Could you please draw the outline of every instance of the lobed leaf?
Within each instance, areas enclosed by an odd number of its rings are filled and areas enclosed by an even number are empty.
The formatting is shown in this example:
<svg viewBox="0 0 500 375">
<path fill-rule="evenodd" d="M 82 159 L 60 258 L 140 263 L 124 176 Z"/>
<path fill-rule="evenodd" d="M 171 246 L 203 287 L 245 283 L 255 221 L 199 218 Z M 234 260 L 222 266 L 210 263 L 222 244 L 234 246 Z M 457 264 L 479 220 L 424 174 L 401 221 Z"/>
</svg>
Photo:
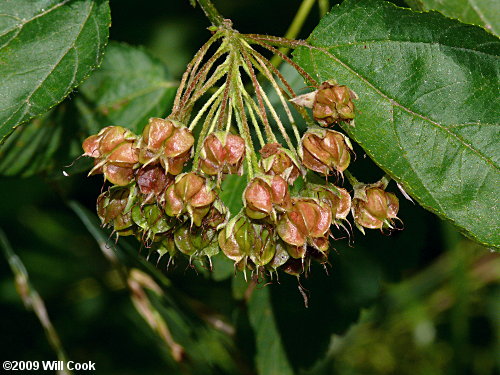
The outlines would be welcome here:
<svg viewBox="0 0 500 375">
<path fill-rule="evenodd" d="M 98 66 L 101 60 L 108 37 L 108 30 L 110 23 L 110 16 L 108 0 L 3 0 L 0 4 L 0 77 L 0 141 L 4 141 L 16 126 L 46 111 L 58 103 L 86 78 L 92 70 Z"/>
<path fill-rule="evenodd" d="M 324 17 L 308 39 L 310 46 L 299 47 L 294 54 L 295 61 L 320 82 L 333 78 L 342 84 L 346 84 L 358 94 L 356 126 L 342 126 L 352 138 L 358 142 L 372 159 L 406 189 L 422 206 L 451 221 L 467 235 L 486 245 L 500 247 L 499 218 L 500 175 L 499 171 L 500 151 L 497 144 L 500 139 L 499 114 L 499 68 L 500 40 L 478 27 L 463 24 L 434 12 L 418 13 L 378 0 L 347 0 Z"/>
</svg>

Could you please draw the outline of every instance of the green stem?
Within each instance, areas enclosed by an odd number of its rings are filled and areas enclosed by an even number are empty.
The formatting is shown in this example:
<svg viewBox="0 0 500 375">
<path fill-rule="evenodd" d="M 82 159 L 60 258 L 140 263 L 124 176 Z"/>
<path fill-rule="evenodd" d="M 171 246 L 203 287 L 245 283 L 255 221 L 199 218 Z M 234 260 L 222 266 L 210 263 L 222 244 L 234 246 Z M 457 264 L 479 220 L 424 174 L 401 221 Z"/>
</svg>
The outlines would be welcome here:
<svg viewBox="0 0 500 375">
<path fill-rule="evenodd" d="M 210 38 L 197 52 L 193 58 L 188 65 L 182 77 L 181 82 L 177 90 L 176 95 L 174 102 L 172 113 L 173 114 L 178 112 L 181 106 L 180 105 L 181 96 L 184 90 L 187 80 L 191 73 L 193 68 L 196 68 L 201 62 L 207 51 L 214 41 L 218 39 L 222 35 L 216 34 Z"/>
<path fill-rule="evenodd" d="M 200 135 L 198 138 L 198 142 L 197 144 L 193 162 L 193 170 L 197 170 L 199 162 L 199 157 L 201 150 L 203 146 L 203 142 L 205 138 L 209 133 L 209 130 L 213 121 L 216 121 L 218 115 L 220 108 L 220 103 L 222 100 L 222 96 L 219 95 L 216 100 L 211 107 L 204 121 Z M 215 114 L 215 119 L 213 118 Z"/>
<path fill-rule="evenodd" d="M 354 187 L 361 184 L 348 170 L 345 170 L 343 173 L 347 178 L 351 185 Z"/>
<path fill-rule="evenodd" d="M 384 190 L 392 179 L 390 175 L 389 174 L 385 174 L 381 179 L 380 182 L 383 184 L 384 188 Z"/>
<path fill-rule="evenodd" d="M 327 14 L 330 7 L 329 0 L 318 0 L 320 17 L 320 18 L 324 17 Z"/>
<path fill-rule="evenodd" d="M 204 105 L 198 112 L 196 116 L 191 123 L 188 129 L 192 131 L 195 127 L 197 123 L 209 107 L 220 95 L 225 88 L 226 83 L 224 83 L 207 101 Z"/>
<path fill-rule="evenodd" d="M 273 77 L 271 72 L 267 68 L 265 64 L 258 56 L 254 56 L 255 61 L 256 59 L 257 64 L 254 63 L 254 65 L 267 79 L 271 84 L 275 90 L 279 98 L 291 125 L 298 144 L 300 144 L 300 135 L 294 119 L 289 108 L 286 100 L 283 95 L 282 90 L 276 82 Z"/>
<path fill-rule="evenodd" d="M 253 148 L 253 145 L 250 134 L 248 128 L 248 124 L 245 130 L 244 121 L 240 116 L 245 114 L 243 113 L 238 113 L 237 107 L 235 109 L 235 116 L 238 128 L 242 136 L 244 136 L 245 142 L 245 158 L 247 166 L 247 175 L 248 181 L 252 180 L 254 176 L 254 168 L 258 168 L 258 163 L 256 159 L 256 154 Z"/>
<path fill-rule="evenodd" d="M 298 10 L 294 18 L 285 35 L 285 38 L 290 39 L 294 39 L 297 37 L 301 30 L 305 21 L 309 15 L 310 11 L 316 0 L 303 0 L 301 5 Z M 271 62 L 274 66 L 278 66 L 282 60 L 279 56 L 275 55 L 271 60 Z M 289 47 L 280 48 L 283 55 L 288 53 L 290 49 Z"/>
<path fill-rule="evenodd" d="M 214 26 L 218 27 L 223 26 L 224 22 L 224 18 L 218 11 L 210 0 L 197 0 L 197 2 L 200 6 L 204 12 L 207 17 Z"/>
<path fill-rule="evenodd" d="M 242 64 L 243 69 L 250 78 L 252 82 L 254 89 L 258 102 L 259 111 L 256 111 L 260 118 L 264 124 L 267 139 L 269 140 L 275 138 L 267 116 L 265 107 L 260 86 L 258 82 L 257 77 L 254 70 L 249 57 L 245 50 L 243 49 L 240 51 L 243 58 L 244 65 Z"/>
</svg>

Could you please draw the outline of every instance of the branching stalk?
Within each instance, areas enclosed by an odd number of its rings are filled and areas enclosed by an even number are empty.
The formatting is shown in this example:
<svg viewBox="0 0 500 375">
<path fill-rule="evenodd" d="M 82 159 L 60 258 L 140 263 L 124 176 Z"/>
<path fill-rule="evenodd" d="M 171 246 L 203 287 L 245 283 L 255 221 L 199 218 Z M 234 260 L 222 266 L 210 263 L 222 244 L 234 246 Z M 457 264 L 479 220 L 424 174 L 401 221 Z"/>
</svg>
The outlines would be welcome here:
<svg viewBox="0 0 500 375">
<path fill-rule="evenodd" d="M 207 101 L 204 105 L 199 111 L 196 116 L 190 124 L 189 129 L 190 130 L 192 131 L 195 127 L 197 123 L 210 106 L 220 95 L 224 89 L 226 85 L 226 83 L 224 83 Z"/>
<path fill-rule="evenodd" d="M 267 68 L 261 59 L 256 56 L 254 56 L 259 64 L 255 66 L 259 67 L 257 68 L 261 67 L 261 71 L 271 84 L 275 90 L 279 98 L 291 125 L 298 144 L 300 143 L 300 135 L 294 119 L 292 114 L 288 106 L 287 100 L 284 97 L 282 93 L 282 88 L 277 84 L 272 75 Z"/>
<path fill-rule="evenodd" d="M 260 117 L 264 124 L 267 139 L 275 138 L 275 137 L 269 122 L 266 111 L 262 95 L 262 90 L 249 58 L 248 54 L 243 50 L 241 52 L 243 57 L 244 63 L 242 65 L 245 71 L 251 79 L 254 87 L 258 102 L 258 106 L 259 108 L 258 113 L 260 113 Z"/>
<path fill-rule="evenodd" d="M 301 5 L 298 10 L 284 37 L 290 39 L 295 39 L 300 32 L 316 0 L 303 0 Z M 283 61 L 279 55 L 274 55 L 270 62 L 274 66 L 278 67 L 281 61 Z M 287 55 L 291 47 L 283 47 L 279 50 L 282 54 Z"/>
<path fill-rule="evenodd" d="M 276 48 L 267 43 L 275 44 L 279 44 L 279 43 L 293 47 L 297 47 L 301 46 L 310 47 L 307 42 L 301 41 L 292 41 L 287 39 L 281 38 L 273 38 L 265 36 L 261 36 L 252 34 L 247 34 L 243 36 L 248 40 L 251 41 L 265 48 L 278 55 L 289 64 L 295 68 L 310 84 L 316 87 L 318 86 L 318 82 L 313 78 L 291 59 Z"/>
<path fill-rule="evenodd" d="M 203 141 L 208 134 L 214 117 L 214 114 L 220 110 L 220 104 L 223 96 L 219 95 L 211 107 L 204 121 L 198 140 L 194 156 L 193 165 L 193 169 L 196 170 L 198 169 L 199 159 L 199 155 L 201 151 L 203 145 Z M 218 116 L 218 113 L 215 120 Z"/>
<path fill-rule="evenodd" d="M 208 50 L 211 45 L 218 39 L 223 35 L 219 34 L 215 34 L 200 48 L 191 61 L 188 65 L 184 73 L 180 84 L 176 94 L 173 107 L 172 114 L 177 113 L 180 107 L 180 99 L 188 78 L 193 68 L 197 62 L 201 62 L 204 56 Z"/>
<path fill-rule="evenodd" d="M 210 0 L 197 0 L 197 2 L 200 6 L 204 12 L 207 17 L 214 26 L 219 27 L 223 26 L 224 22 L 224 18 L 222 16 L 217 10 L 213 4 Z"/>
<path fill-rule="evenodd" d="M 254 177 L 253 158 L 255 156 L 255 152 L 253 150 L 252 142 L 250 137 L 245 137 L 245 157 L 247 168 L 247 178 L 250 182 Z M 243 124 L 238 112 L 237 111 L 235 116 L 239 131 L 242 135 L 245 134 Z"/>
</svg>

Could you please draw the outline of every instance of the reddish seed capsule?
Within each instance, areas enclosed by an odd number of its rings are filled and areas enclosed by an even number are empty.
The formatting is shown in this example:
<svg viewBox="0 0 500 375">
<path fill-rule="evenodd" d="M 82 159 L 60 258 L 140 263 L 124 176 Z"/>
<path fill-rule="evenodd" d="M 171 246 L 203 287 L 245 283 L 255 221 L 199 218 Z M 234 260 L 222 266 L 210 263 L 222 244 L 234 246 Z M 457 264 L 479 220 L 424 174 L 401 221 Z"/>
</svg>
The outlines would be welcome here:
<svg viewBox="0 0 500 375">
<path fill-rule="evenodd" d="M 141 193 L 145 195 L 144 203 L 153 203 L 156 199 L 165 189 L 169 185 L 173 183 L 174 178 L 171 174 L 166 174 L 162 166 L 157 164 L 158 165 L 146 165 L 138 170 L 135 177 L 137 184 Z"/>
<path fill-rule="evenodd" d="M 338 85 L 334 80 L 324 82 L 313 92 L 299 96 L 291 100 L 293 102 L 298 105 L 310 108 L 312 109 L 314 119 L 322 126 L 326 127 L 341 121 L 348 121 L 353 120 L 355 116 L 353 100 L 358 98 L 356 94 L 345 85 Z"/>
<path fill-rule="evenodd" d="M 92 135 L 85 140 L 82 145 L 84 151 L 83 155 L 95 158 L 95 165 L 90 174 L 104 173 L 106 179 L 115 185 L 124 186 L 128 184 L 133 180 L 134 168 L 138 162 L 138 151 L 135 146 L 136 136 L 125 128 L 117 126 L 111 126 L 103 129 L 96 135 Z"/>
<path fill-rule="evenodd" d="M 190 130 L 185 127 L 170 120 L 155 118 L 151 118 L 148 124 L 143 131 L 140 146 L 139 161 L 143 164 L 155 164 L 159 162 L 169 174 L 176 175 L 181 173 L 185 163 L 189 160 L 194 142 L 194 138 Z"/>
<path fill-rule="evenodd" d="M 332 213 L 332 217 L 334 221 L 345 220 L 351 209 L 351 198 L 349 194 L 346 189 L 342 188 L 336 186 L 331 184 L 323 185 L 314 185 L 310 184 L 309 188 L 314 197 L 316 197 L 320 202 L 324 202 L 326 206 L 330 208 Z"/>
<path fill-rule="evenodd" d="M 204 141 L 200 156 L 200 168 L 202 172 L 208 175 L 219 175 L 223 173 L 234 174 L 242 174 L 242 164 L 245 153 L 245 142 L 242 137 L 224 132 L 216 132 L 207 136 L 207 137 Z"/>
<path fill-rule="evenodd" d="M 332 222 L 332 214 L 330 209 L 325 205 L 320 203 L 313 199 L 303 198 L 294 198 L 292 201 L 292 207 L 282 216 L 277 225 L 277 231 L 279 235 L 287 244 L 298 247 L 304 247 L 303 254 L 305 251 L 305 246 L 308 244 L 312 246 L 318 247 L 318 241 L 315 239 L 326 237 Z M 319 249 L 325 249 L 322 243 Z"/>
<path fill-rule="evenodd" d="M 351 101 L 357 97 L 346 85 L 338 85 L 328 81 L 322 83 L 318 89 L 313 104 L 313 117 L 321 126 L 328 126 L 339 121 L 352 120 L 354 117 L 354 103 Z"/>
<path fill-rule="evenodd" d="M 266 174 L 282 176 L 289 184 L 292 184 L 300 174 L 300 170 L 299 165 L 290 151 L 284 148 L 278 143 L 271 143 L 265 145 L 260 151 L 261 157 L 260 164 Z"/>
<path fill-rule="evenodd" d="M 178 216 L 185 213 L 189 215 L 192 221 L 196 226 L 200 226 L 204 217 L 209 211 L 212 204 L 216 200 L 216 195 L 212 189 L 207 184 L 207 180 L 193 172 L 177 176 L 175 183 L 169 186 L 164 193 L 164 209 L 167 215 L 172 216 Z"/>
<path fill-rule="evenodd" d="M 393 193 L 387 192 L 380 187 L 369 185 L 365 185 L 359 188 L 352 203 L 352 210 L 356 225 L 361 229 L 361 227 L 372 229 L 381 229 L 386 227 L 391 228 L 395 218 L 396 220 L 399 207 L 399 203 L 398 199 Z"/>
<path fill-rule="evenodd" d="M 306 132 L 302 138 L 300 151 L 303 165 L 308 168 L 314 171 L 326 175 L 330 175 L 334 171 L 341 173 L 349 166 L 350 160 L 350 154 L 352 147 L 348 138 L 341 133 L 332 130 L 324 129 L 314 129 Z"/>
<path fill-rule="evenodd" d="M 284 210 L 289 206 L 291 202 L 287 183 L 281 176 L 264 176 L 254 178 L 249 184 L 245 190 L 244 194 L 245 212 L 250 218 L 257 219 L 262 219 L 268 216 L 275 217 L 275 209 Z"/>
</svg>

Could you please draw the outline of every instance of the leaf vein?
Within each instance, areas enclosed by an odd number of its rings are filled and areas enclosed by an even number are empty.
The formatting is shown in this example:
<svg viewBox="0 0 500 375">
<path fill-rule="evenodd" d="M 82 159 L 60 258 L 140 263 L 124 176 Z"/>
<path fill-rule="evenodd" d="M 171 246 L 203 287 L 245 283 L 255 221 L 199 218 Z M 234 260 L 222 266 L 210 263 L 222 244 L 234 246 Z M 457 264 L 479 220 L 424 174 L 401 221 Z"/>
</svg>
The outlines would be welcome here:
<svg viewBox="0 0 500 375">
<path fill-rule="evenodd" d="M 308 46 L 308 48 L 317 50 L 322 53 L 326 54 L 329 58 L 335 61 L 356 76 L 359 80 L 363 82 L 375 91 L 385 99 L 391 103 L 399 107 L 413 116 L 428 122 L 438 128 L 444 131 L 455 138 L 467 148 L 469 149 L 488 164 L 497 169 L 499 168 L 488 158 L 470 144 L 466 142 L 459 136 L 451 131 L 447 128 L 429 118 L 410 109 L 393 99 L 389 97 L 373 84 L 365 77 L 360 74 L 346 63 L 333 54 L 327 49 L 320 47 L 312 46 Z"/>
<path fill-rule="evenodd" d="M 0 34 L 0 37 L 7 34 L 17 28 L 19 29 L 19 31 L 27 24 L 38 18 L 39 18 L 47 14 L 71 1 L 72 0 L 65 0 L 61 2 L 48 9 L 37 14 L 31 18 L 26 20 L 21 19 L 18 17 L 13 15 L 7 14 L 1 14 L 3 15 L 10 16 L 19 20 L 24 21 L 20 23 L 9 29 L 2 34 Z"/>
</svg>

